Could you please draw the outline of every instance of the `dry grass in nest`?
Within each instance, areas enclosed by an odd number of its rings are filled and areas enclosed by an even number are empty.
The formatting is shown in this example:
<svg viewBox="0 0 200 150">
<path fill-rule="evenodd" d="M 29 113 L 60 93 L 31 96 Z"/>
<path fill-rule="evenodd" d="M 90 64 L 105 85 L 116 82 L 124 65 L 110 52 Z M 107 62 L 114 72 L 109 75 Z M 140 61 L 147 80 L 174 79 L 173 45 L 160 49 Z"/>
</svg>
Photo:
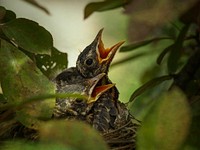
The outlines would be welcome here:
<svg viewBox="0 0 200 150">
<path fill-rule="evenodd" d="M 140 126 L 140 122 L 134 123 L 134 121 L 130 120 L 129 122 L 122 126 L 117 129 L 111 131 L 107 133 L 102 134 L 102 135 L 109 146 L 111 150 L 131 150 L 135 149 L 136 137 L 137 128 Z"/>
</svg>

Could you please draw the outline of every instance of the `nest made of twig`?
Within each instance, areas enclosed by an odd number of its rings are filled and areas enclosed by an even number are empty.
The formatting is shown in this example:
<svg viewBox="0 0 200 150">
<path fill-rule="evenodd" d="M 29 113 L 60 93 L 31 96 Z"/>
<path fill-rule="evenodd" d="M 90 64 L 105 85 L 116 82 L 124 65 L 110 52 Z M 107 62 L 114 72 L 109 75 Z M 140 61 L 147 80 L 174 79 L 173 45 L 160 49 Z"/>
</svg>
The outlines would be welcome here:
<svg viewBox="0 0 200 150">
<path fill-rule="evenodd" d="M 129 122 L 122 126 L 114 130 L 112 130 L 106 133 L 101 134 L 109 146 L 111 150 L 131 150 L 135 149 L 136 145 L 136 138 L 137 130 L 140 125 L 140 122 L 134 119 L 133 121 L 133 119 L 129 121 Z"/>
</svg>

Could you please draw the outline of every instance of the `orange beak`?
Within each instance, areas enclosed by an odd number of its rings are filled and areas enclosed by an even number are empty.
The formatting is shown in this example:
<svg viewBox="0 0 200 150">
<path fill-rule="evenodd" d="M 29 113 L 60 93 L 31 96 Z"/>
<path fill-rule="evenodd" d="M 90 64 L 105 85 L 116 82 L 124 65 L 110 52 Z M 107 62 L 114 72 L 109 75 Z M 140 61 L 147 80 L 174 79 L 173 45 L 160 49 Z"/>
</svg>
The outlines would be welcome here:
<svg viewBox="0 0 200 150">
<path fill-rule="evenodd" d="M 105 63 L 107 64 L 111 63 L 112 60 L 118 49 L 124 42 L 125 41 L 120 42 L 116 44 L 110 48 L 104 48 L 104 45 L 102 41 L 102 35 L 103 29 L 101 29 L 98 33 L 95 39 L 97 39 L 97 41 L 98 41 L 96 50 L 98 58 L 99 63 L 107 62 Z"/>
<path fill-rule="evenodd" d="M 116 85 L 114 84 L 108 84 L 106 85 L 98 86 L 93 89 L 92 96 L 87 102 L 88 104 L 93 102 L 97 101 L 100 96 L 108 90 L 112 88 L 112 87 Z"/>
</svg>

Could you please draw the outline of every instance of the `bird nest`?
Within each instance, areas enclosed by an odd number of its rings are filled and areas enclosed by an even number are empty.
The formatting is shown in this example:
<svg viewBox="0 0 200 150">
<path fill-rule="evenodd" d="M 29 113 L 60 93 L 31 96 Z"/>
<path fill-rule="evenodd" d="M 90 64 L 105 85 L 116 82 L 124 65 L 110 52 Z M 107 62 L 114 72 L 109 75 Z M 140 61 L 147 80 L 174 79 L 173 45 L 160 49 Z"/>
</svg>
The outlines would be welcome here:
<svg viewBox="0 0 200 150">
<path fill-rule="evenodd" d="M 106 133 L 103 133 L 102 135 L 109 146 L 111 150 L 131 150 L 135 149 L 136 145 L 135 146 L 136 140 L 136 133 L 137 129 L 140 125 L 139 121 L 135 120 L 130 120 L 129 122 L 122 126 L 114 130 L 110 131 Z"/>
<path fill-rule="evenodd" d="M 110 149 L 111 150 L 134 150 L 136 146 L 136 134 L 137 130 L 140 125 L 139 121 L 135 122 L 137 120 L 130 120 L 129 122 L 122 126 L 114 130 L 104 133 L 101 134 L 105 141 L 108 145 Z M 37 140 L 37 133 L 35 130 L 29 129 L 25 127 L 21 124 L 18 122 L 14 121 L 10 121 L 4 124 L 1 124 L 1 131 L 0 136 L 3 137 L 7 138 L 11 137 L 13 138 L 18 137 L 22 137 L 26 139 L 33 140 L 35 140 L 34 136 L 35 138 L 35 135 Z"/>
</svg>

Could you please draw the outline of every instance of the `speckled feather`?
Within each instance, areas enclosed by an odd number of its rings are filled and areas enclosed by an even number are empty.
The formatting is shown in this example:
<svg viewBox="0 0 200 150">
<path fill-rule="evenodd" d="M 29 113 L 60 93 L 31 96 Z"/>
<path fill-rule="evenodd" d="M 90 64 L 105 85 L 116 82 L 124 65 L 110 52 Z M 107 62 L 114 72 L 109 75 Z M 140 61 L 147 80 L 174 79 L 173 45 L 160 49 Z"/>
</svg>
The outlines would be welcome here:
<svg viewBox="0 0 200 150">
<path fill-rule="evenodd" d="M 72 68 L 67 69 L 59 74 L 54 80 L 56 84 L 57 88 L 56 92 L 59 93 L 64 93 L 79 94 L 85 96 L 87 96 L 87 98 L 91 97 L 92 92 L 90 91 L 105 74 L 100 74 L 95 77 L 88 79 L 82 77 L 76 72 L 76 68 L 72 67 Z M 87 103 L 87 99 L 82 99 L 74 97 L 69 97 L 65 98 L 57 98 L 56 100 L 56 104 L 53 117 L 56 118 L 80 118 L 84 120 L 84 117 L 86 117 L 88 113 L 93 105 L 94 104 L 89 104 Z"/>
</svg>

